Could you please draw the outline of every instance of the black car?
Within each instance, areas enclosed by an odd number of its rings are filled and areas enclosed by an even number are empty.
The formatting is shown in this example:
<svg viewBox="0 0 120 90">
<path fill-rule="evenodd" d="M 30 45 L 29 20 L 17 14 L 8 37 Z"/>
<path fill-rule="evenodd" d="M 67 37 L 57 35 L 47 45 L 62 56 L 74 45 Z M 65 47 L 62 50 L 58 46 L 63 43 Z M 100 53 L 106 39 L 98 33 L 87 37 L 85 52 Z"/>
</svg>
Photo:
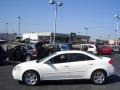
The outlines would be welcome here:
<svg viewBox="0 0 120 90">
<path fill-rule="evenodd" d="M 49 55 L 49 53 L 47 49 L 45 48 L 43 43 L 39 42 L 36 44 L 27 44 L 13 45 L 8 45 L 6 52 L 7 56 L 8 59 L 11 60 L 24 61 L 28 61 L 36 59 L 41 59 Z"/>
<path fill-rule="evenodd" d="M 5 51 L 1 45 L 0 47 L 0 62 L 6 59 L 6 55 Z"/>
</svg>

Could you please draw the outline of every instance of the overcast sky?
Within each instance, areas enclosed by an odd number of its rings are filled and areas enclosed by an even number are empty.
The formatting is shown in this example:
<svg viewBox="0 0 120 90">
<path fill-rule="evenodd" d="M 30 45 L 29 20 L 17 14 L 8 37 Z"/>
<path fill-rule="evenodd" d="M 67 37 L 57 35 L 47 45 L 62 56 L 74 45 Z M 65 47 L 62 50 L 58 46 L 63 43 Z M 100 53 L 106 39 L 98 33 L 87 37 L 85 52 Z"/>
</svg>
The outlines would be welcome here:
<svg viewBox="0 0 120 90">
<path fill-rule="evenodd" d="M 74 32 L 78 34 L 85 35 L 86 33 L 84 28 L 87 27 L 88 29 L 87 35 L 89 35 L 93 38 L 109 39 L 107 38 L 113 39 L 115 38 L 116 20 L 114 17 L 115 14 L 120 14 L 120 0 L 59 0 L 61 1 L 65 4 L 61 7 L 58 7 L 57 29 L 57 33 L 67 33 Z M 33 32 L 53 32 L 54 14 L 54 6 L 49 4 L 49 0 L 0 0 L 0 32 L 5 32 L 5 23 L 9 22 L 8 23 L 8 29 L 9 33 L 18 33 L 18 18 L 16 17 L 20 16 L 21 18 L 21 31 L 22 33 Z M 120 29 L 119 31 L 119 37 L 120 35 Z"/>
</svg>

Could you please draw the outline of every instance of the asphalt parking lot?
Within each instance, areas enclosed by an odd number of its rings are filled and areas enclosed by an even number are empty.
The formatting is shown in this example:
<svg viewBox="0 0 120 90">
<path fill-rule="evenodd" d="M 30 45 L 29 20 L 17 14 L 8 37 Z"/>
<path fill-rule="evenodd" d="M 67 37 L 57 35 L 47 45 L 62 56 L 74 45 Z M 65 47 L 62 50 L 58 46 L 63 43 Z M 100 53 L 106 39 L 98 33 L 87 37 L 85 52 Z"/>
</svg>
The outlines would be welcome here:
<svg viewBox="0 0 120 90">
<path fill-rule="evenodd" d="M 41 82 L 40 85 L 36 86 L 29 86 L 22 84 L 18 83 L 17 81 L 13 80 L 12 75 L 11 73 L 13 68 L 18 62 L 10 61 L 12 62 L 6 61 L 0 64 L 0 90 L 120 90 L 120 54 L 116 54 L 111 56 L 109 56 L 113 58 L 115 69 L 115 75 L 111 76 L 108 80 L 108 83 L 104 85 L 95 85 L 91 83 L 91 82 L 87 80 L 88 81 L 84 80 L 78 80 L 62 81 L 49 81 Z"/>
</svg>

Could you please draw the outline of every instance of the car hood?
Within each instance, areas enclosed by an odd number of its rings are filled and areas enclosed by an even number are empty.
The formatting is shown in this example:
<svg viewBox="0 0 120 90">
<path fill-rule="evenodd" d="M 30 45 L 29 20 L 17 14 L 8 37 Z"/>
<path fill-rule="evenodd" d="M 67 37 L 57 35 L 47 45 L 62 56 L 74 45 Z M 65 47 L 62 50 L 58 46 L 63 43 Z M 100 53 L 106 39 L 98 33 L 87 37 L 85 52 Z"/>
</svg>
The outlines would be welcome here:
<svg viewBox="0 0 120 90">
<path fill-rule="evenodd" d="M 34 61 L 29 61 L 18 64 L 17 66 L 25 66 L 23 67 L 28 66 L 36 66 L 37 63 L 36 60 L 32 60 Z"/>
</svg>

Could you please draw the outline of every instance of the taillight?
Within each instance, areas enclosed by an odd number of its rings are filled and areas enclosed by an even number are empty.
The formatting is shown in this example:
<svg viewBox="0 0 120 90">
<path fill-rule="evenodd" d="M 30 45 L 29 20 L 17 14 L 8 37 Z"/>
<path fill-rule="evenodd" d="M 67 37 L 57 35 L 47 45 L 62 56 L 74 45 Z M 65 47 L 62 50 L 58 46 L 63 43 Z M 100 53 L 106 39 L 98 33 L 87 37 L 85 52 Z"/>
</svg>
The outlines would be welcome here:
<svg viewBox="0 0 120 90">
<path fill-rule="evenodd" d="M 113 64 L 113 61 L 111 60 L 107 63 L 112 64 Z"/>
<path fill-rule="evenodd" d="M 36 51 L 32 51 L 33 56 L 34 55 L 37 55 L 37 52 Z"/>
</svg>

